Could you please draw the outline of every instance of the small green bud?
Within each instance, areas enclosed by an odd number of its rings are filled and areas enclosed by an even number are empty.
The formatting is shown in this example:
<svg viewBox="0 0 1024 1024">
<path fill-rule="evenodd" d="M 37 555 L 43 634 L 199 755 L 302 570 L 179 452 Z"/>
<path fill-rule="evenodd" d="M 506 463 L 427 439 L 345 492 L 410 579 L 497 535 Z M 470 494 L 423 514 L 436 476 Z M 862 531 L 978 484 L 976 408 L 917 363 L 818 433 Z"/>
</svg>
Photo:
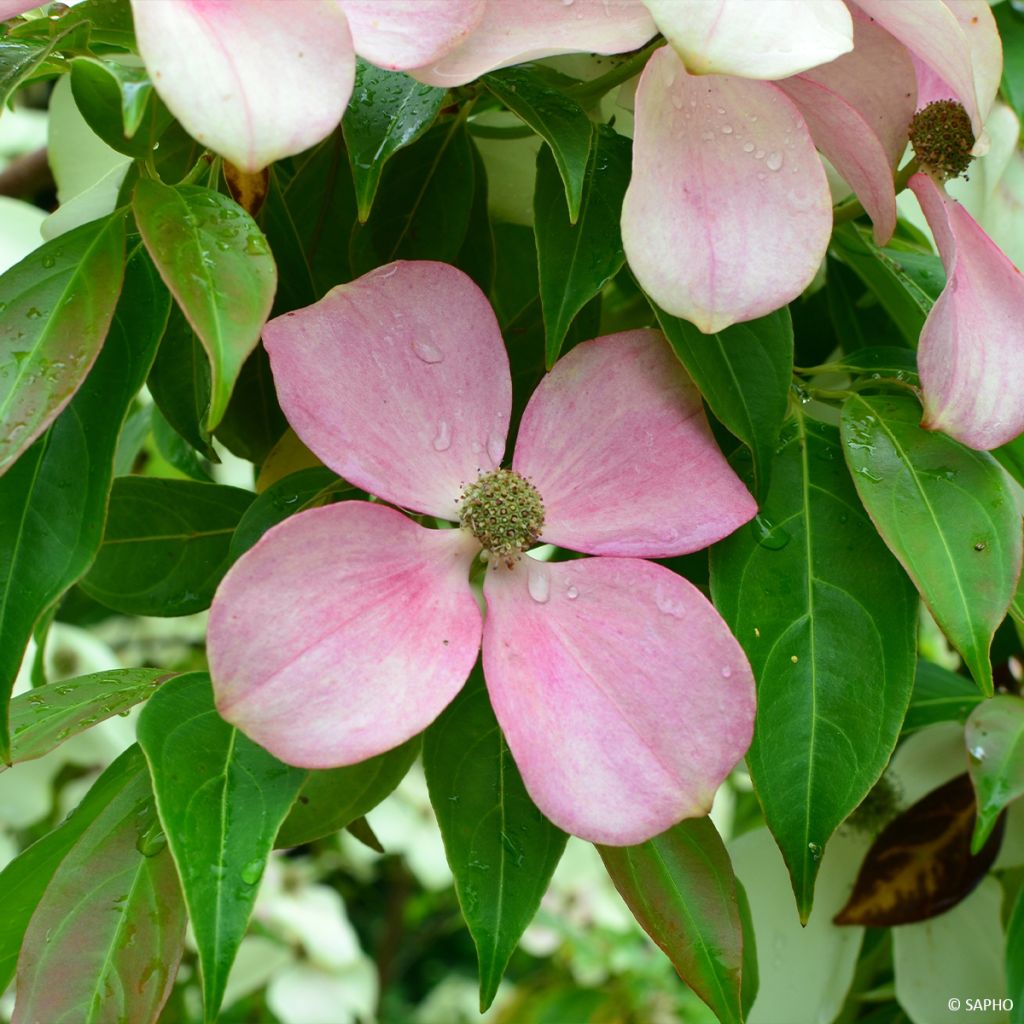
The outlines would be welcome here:
<svg viewBox="0 0 1024 1024">
<path fill-rule="evenodd" d="M 503 560 L 510 568 L 524 552 L 536 544 L 544 522 L 544 506 L 537 489 L 526 479 L 512 470 L 499 469 L 483 475 L 466 487 L 459 499 L 461 525 L 472 532 L 489 554 L 494 565 Z"/>
<path fill-rule="evenodd" d="M 915 114 L 910 124 L 908 134 L 919 164 L 923 170 L 943 181 L 960 176 L 965 172 L 973 158 L 971 153 L 975 140 L 969 116 L 961 104 L 953 100 L 940 100 L 930 103 Z"/>
</svg>

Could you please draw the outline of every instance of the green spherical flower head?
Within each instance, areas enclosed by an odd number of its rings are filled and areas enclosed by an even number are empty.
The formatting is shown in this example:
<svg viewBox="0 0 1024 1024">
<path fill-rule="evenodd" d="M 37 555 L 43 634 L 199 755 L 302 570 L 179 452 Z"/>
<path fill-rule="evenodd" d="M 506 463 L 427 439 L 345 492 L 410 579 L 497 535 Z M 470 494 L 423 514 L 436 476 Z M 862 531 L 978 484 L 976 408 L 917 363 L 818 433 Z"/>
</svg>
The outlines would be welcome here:
<svg viewBox="0 0 1024 1024">
<path fill-rule="evenodd" d="M 923 170 L 943 181 L 963 175 L 973 158 L 971 154 L 975 141 L 970 119 L 965 109 L 959 102 L 952 100 L 940 100 L 928 104 L 914 115 L 909 128 L 908 135 L 918 161 Z"/>
<path fill-rule="evenodd" d="M 461 525 L 472 532 L 495 563 L 503 561 L 509 568 L 521 557 L 522 553 L 536 544 L 544 522 L 544 506 L 537 489 L 525 478 L 512 470 L 497 469 L 480 477 L 466 488 L 459 499 Z"/>
</svg>

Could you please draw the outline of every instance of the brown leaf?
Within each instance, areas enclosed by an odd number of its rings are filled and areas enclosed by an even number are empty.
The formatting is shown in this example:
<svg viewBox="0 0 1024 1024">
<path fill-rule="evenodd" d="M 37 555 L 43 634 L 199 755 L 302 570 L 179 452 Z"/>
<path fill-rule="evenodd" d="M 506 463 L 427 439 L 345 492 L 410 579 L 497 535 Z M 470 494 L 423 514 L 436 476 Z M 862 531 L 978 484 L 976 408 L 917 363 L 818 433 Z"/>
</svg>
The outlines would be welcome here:
<svg viewBox="0 0 1024 1024">
<path fill-rule="evenodd" d="M 971 855 L 970 846 L 976 813 L 974 793 L 967 773 L 934 790 L 889 823 L 868 851 L 847 905 L 834 917 L 834 923 L 874 926 L 894 926 L 925 920 L 944 912 L 965 898 L 980 882 L 995 859 L 1002 839 L 1003 822 L 1001 818 L 987 843 L 977 855 Z"/>
<path fill-rule="evenodd" d="M 269 189 L 269 170 L 265 169 L 254 173 L 244 171 L 227 161 L 223 162 L 223 173 L 232 198 L 252 216 L 256 217 L 264 205 Z"/>
</svg>

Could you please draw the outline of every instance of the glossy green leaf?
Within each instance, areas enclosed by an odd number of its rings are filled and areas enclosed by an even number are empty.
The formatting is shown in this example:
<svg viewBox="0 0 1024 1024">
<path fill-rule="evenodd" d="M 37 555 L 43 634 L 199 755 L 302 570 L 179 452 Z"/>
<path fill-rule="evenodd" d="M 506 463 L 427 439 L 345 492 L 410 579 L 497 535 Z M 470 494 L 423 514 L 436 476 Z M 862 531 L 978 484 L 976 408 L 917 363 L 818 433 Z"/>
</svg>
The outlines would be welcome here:
<svg viewBox="0 0 1024 1024">
<path fill-rule="evenodd" d="M 547 820 L 529 798 L 492 710 L 478 665 L 463 691 L 424 734 L 424 766 L 432 805 L 436 813 L 463 914 L 478 951 L 481 1010 L 490 1005 L 519 938 L 534 915 L 564 848 L 567 836 Z"/>
<path fill-rule="evenodd" d="M 148 411 L 153 441 L 157 451 L 169 464 L 188 478 L 204 482 L 212 482 L 212 478 L 207 471 L 194 448 L 172 427 L 157 407 L 150 407 Z"/>
<path fill-rule="evenodd" d="M 55 828 L 23 851 L 0 872 L 0 904 L 4 909 L 0 917 L 0 989 L 6 989 L 14 976 L 19 953 L 29 921 L 59 865 L 85 830 L 123 789 L 146 775 L 145 761 L 138 747 L 133 745 L 104 772 L 69 816 Z"/>
<path fill-rule="evenodd" d="M 862 800 L 883 772 L 897 740 L 912 689 L 918 601 L 912 585 L 876 533 L 859 502 L 844 463 L 837 430 L 799 415 L 784 428 L 768 494 L 757 519 L 714 547 L 711 554 L 711 585 L 714 602 L 747 653 L 757 682 L 758 706 L 748 765 L 768 823 L 787 863 L 802 920 L 809 915 L 821 853 L 834 830 Z"/>
<path fill-rule="evenodd" d="M 435 126 L 416 143 L 400 151 L 388 162 L 382 178 L 382 189 L 388 201 L 378 205 L 366 223 L 355 227 L 349 246 L 353 276 L 395 259 L 430 259 L 448 262 L 456 261 L 466 235 L 473 201 L 475 174 L 473 155 L 464 123 L 449 121 Z"/>
<path fill-rule="evenodd" d="M 918 663 L 913 692 L 902 730 L 905 735 L 938 722 L 949 721 L 965 722 L 972 711 L 984 699 L 970 680 L 945 668 L 922 659 Z"/>
<path fill-rule="evenodd" d="M 295 514 L 339 494 L 355 490 L 327 467 L 314 467 L 292 473 L 271 485 L 257 497 L 247 509 L 240 520 L 230 543 L 230 553 L 232 562 L 254 545 L 267 530 Z"/>
<path fill-rule="evenodd" d="M 295 803 L 280 829 L 275 845 L 280 848 L 298 846 L 349 827 L 388 796 L 404 778 L 421 749 L 420 737 L 415 737 L 398 747 L 358 764 L 334 769 L 309 772 Z"/>
<path fill-rule="evenodd" d="M 703 334 L 688 322 L 656 309 L 656 315 L 664 333 L 715 415 L 723 425 L 749 448 L 753 458 L 755 494 L 761 499 L 767 494 L 772 461 L 788 406 L 793 363 L 793 325 L 786 307 L 754 321 L 736 324 L 714 334 Z"/>
<path fill-rule="evenodd" d="M 969 759 L 969 772 L 976 796 L 977 814 L 971 845 L 972 853 L 977 853 L 984 845 L 1004 808 L 1011 802 L 1024 794 L 1024 698 L 1007 694 L 997 696 L 978 705 L 967 720 L 964 737 Z"/>
<path fill-rule="evenodd" d="M 12 738 L 11 764 L 40 757 L 57 747 L 66 739 L 114 715 L 125 714 L 137 704 L 149 698 L 160 684 L 173 674 L 158 668 L 131 668 L 95 673 L 35 688 L 13 699 L 10 706 L 10 725 Z M 0 772 L 7 766 L 0 764 Z"/>
<path fill-rule="evenodd" d="M 105 340 L 121 290 L 125 265 L 125 218 L 120 212 L 77 228 L 46 243 L 0 277 L 0 473 L 6 472 L 17 457 L 40 435 L 66 405 L 91 369 Z"/>
<path fill-rule="evenodd" d="M 982 692 L 991 695 L 994 687 L 989 655 L 993 635 L 1006 614 L 1020 574 L 1022 555 L 1021 518 L 1001 468 L 988 453 L 971 450 L 944 434 L 920 428 L 921 409 L 915 399 L 880 395 L 855 395 L 845 402 L 841 416 L 844 450 L 859 496 L 880 534 L 916 584 L 937 623 L 964 658 Z"/>
<path fill-rule="evenodd" d="M 550 368 L 557 359 L 572 321 L 584 306 L 622 267 L 624 260 L 619 224 L 623 199 L 629 180 L 631 164 L 630 142 L 606 126 L 593 128 L 593 145 L 581 184 L 578 218 L 571 222 L 562 200 L 562 189 L 552 154 L 546 147 L 538 153 L 534 210 L 540 293 L 546 336 L 545 347 L 546 365 Z"/>
<path fill-rule="evenodd" d="M 193 481 L 130 476 L 114 481 L 106 530 L 94 566 L 80 584 L 87 594 L 108 607 L 131 615 L 186 615 L 207 608 L 220 581 L 230 564 L 229 547 L 232 535 L 254 495 L 242 489 Z"/>
<path fill-rule="evenodd" d="M 906 344 L 916 347 L 925 318 L 945 283 L 945 277 L 939 257 L 930 254 L 879 247 L 874 244 L 869 229 L 850 223 L 841 225 L 832 233 L 831 254 L 854 271 L 891 316 Z"/>
<path fill-rule="evenodd" d="M 111 44 L 124 49 L 131 49 L 135 44 L 130 0 L 85 0 L 79 3 L 54 10 L 61 33 L 66 32 L 70 29 L 88 29 L 89 44 Z M 50 35 L 53 31 L 55 22 L 50 18 L 35 18 L 19 26 L 15 31 L 18 36 L 35 38 Z"/>
<path fill-rule="evenodd" d="M 456 262 L 457 266 L 470 276 L 485 294 L 490 294 L 494 284 L 496 258 L 494 233 L 490 217 L 488 203 L 489 187 L 485 165 L 476 144 L 471 140 L 470 144 L 474 168 L 474 194 L 466 234 Z"/>
<path fill-rule="evenodd" d="M 1005 99 L 1014 110 L 1018 117 L 1024 117 L 1024 15 L 1011 3 L 993 5 L 992 12 L 995 17 L 1003 47 L 1002 91 Z"/>
<path fill-rule="evenodd" d="M 1010 1014 L 1011 1024 L 1024 1024 L 1024 958 L 1019 954 L 1024 947 L 1024 886 L 1019 891 L 1006 930 L 1005 963 L 1008 996 L 1013 999 L 1014 1006 Z"/>
<path fill-rule="evenodd" d="M 288 429 L 288 425 L 277 399 L 269 358 L 264 347 L 259 344 L 243 365 L 226 411 L 216 430 L 216 438 L 232 453 L 259 466 Z"/>
<path fill-rule="evenodd" d="M 598 145 L 599 137 L 584 109 L 573 99 L 549 85 L 534 71 L 526 67 L 514 67 L 499 70 L 485 76 L 482 82 L 503 104 L 545 140 L 556 165 L 558 174 L 563 184 L 569 223 L 576 224 L 585 203 L 586 177 L 593 172 L 592 145 Z M 625 149 L 627 184 L 630 147 L 626 144 Z"/>
<path fill-rule="evenodd" d="M 19 961 L 17 995 L 12 1024 L 71 1021 L 82 1024 L 116 1021 L 149 1024 L 156 1021 L 169 994 L 183 950 L 186 915 L 172 859 L 157 823 L 149 779 L 144 770 L 132 773 L 83 831 L 61 862 L 32 917 Z"/>
<path fill-rule="evenodd" d="M 90 567 L 102 538 L 116 446 L 126 412 L 147 375 L 169 307 L 169 297 L 143 251 L 130 258 L 126 273 L 126 288 L 120 300 L 104 348 L 81 388 L 53 425 L 0 480 L 0 703 L 5 704 L 31 632 L 41 615 Z M 6 727 L 0 725 L 0 760 L 9 760 Z"/>
<path fill-rule="evenodd" d="M 441 106 L 446 90 L 423 84 L 405 74 L 381 69 L 358 58 L 353 93 L 342 123 L 355 188 L 360 222 L 368 218 L 386 161 L 396 152 L 419 138 L 433 122 Z"/>
<path fill-rule="evenodd" d="M 277 280 L 276 267 L 263 233 L 245 210 L 227 196 L 199 186 L 171 187 L 144 177 L 135 188 L 133 208 L 141 235 L 157 268 L 207 352 L 211 367 L 211 401 L 204 427 L 212 430 L 221 420 L 242 365 L 257 344 L 271 308 Z"/>
<path fill-rule="evenodd" d="M 286 182 L 278 164 L 268 168 L 269 177 L 267 197 L 261 212 L 261 221 L 279 268 L 279 282 L 271 315 L 275 316 L 310 305 L 322 294 L 317 287 L 306 251 L 306 246 L 286 197 Z M 336 284 L 347 278 L 347 246 L 343 246 L 346 268 L 334 278 Z M 347 239 L 351 225 L 346 225 L 343 237 Z M 350 180 L 347 187 L 351 190 Z"/>
<path fill-rule="evenodd" d="M 912 349 L 894 346 L 872 346 L 849 352 L 828 363 L 829 369 L 838 372 L 845 372 L 872 379 L 890 378 L 902 382 L 908 382 L 917 385 L 918 380 L 916 354 Z"/>
<path fill-rule="evenodd" d="M 644 843 L 632 847 L 598 847 L 613 883 L 642 927 L 665 952 L 685 982 L 708 1004 L 723 1024 L 739 1024 L 743 1019 L 742 1001 L 743 931 L 736 882 L 728 853 L 710 818 L 689 819 Z"/>
<path fill-rule="evenodd" d="M 139 720 L 138 736 L 151 770 L 158 811 L 177 868 L 196 941 L 201 965 L 206 1021 L 215 1021 L 224 993 L 227 976 L 247 928 L 259 882 L 279 827 L 303 782 L 307 772 L 285 765 L 225 722 L 217 713 L 208 674 L 193 673 L 171 680 L 148 702 Z"/>
<path fill-rule="evenodd" d="M 40 69 L 50 56 L 69 35 L 71 29 L 66 29 L 50 38 L 38 39 L 24 39 L 8 38 L 0 39 L 0 112 L 5 109 L 19 86 L 27 80 Z"/>
</svg>

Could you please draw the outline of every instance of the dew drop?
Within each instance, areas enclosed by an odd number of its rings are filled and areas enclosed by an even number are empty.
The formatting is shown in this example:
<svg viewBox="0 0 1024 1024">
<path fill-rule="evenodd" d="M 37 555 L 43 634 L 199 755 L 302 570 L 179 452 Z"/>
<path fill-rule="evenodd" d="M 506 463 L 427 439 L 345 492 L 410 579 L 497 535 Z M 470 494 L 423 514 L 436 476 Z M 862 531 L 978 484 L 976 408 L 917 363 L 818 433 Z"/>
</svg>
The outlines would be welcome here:
<svg viewBox="0 0 1024 1024">
<path fill-rule="evenodd" d="M 746 153 L 752 153 L 755 148 L 754 143 L 748 142 L 743 144 L 743 151 Z"/>
<path fill-rule="evenodd" d="M 265 863 L 265 859 L 257 858 L 245 865 L 241 872 L 241 879 L 244 884 L 251 886 L 259 882 L 263 874 Z"/>
<path fill-rule="evenodd" d="M 416 356 L 423 362 L 429 364 L 438 364 L 442 362 L 444 358 L 443 352 L 431 343 L 417 339 L 412 341 L 411 346 Z"/>
<path fill-rule="evenodd" d="M 807 846 L 813 860 L 816 861 L 820 860 L 822 853 L 822 848 L 818 843 L 810 842 Z"/>
<path fill-rule="evenodd" d="M 778 526 L 764 514 L 758 514 L 751 523 L 751 528 L 759 545 L 770 550 L 778 550 L 786 546 L 790 539 L 789 533 L 783 528 Z"/>
<path fill-rule="evenodd" d="M 443 452 L 450 448 L 452 439 L 451 428 L 447 421 L 443 420 L 437 424 L 437 431 L 434 437 L 432 444 L 433 449 L 438 452 Z"/>
<path fill-rule="evenodd" d="M 766 163 L 767 168 L 772 171 L 777 171 L 783 166 L 783 157 L 781 153 L 777 151 L 773 151 L 767 156 Z"/>
<path fill-rule="evenodd" d="M 720 130 L 722 134 L 728 135 L 733 133 L 733 129 L 731 125 L 725 124 L 721 126 Z"/>
<path fill-rule="evenodd" d="M 51 268 L 55 265 L 56 261 L 54 255 L 47 255 L 41 260 L 41 264 L 43 268 L 47 269 Z"/>
<path fill-rule="evenodd" d="M 567 589 L 566 594 L 567 598 L 571 600 L 575 600 L 579 595 L 579 591 L 577 587 L 571 584 Z"/>
<path fill-rule="evenodd" d="M 986 751 L 982 746 L 976 745 L 970 749 L 969 753 L 972 760 L 978 763 L 982 762 L 986 756 Z"/>
<path fill-rule="evenodd" d="M 724 666 L 721 670 L 722 677 L 727 679 L 731 677 L 732 673 L 732 669 L 728 666 Z"/>
<path fill-rule="evenodd" d="M 677 109 L 682 109 L 684 102 L 684 97 L 678 91 L 671 94 L 671 99 L 673 106 Z"/>
<path fill-rule="evenodd" d="M 167 843 L 167 837 L 155 821 L 147 830 L 138 837 L 135 845 L 139 853 L 148 858 L 155 856 L 165 848 Z"/>
<path fill-rule="evenodd" d="M 30 307 L 26 313 L 26 318 L 31 319 L 37 319 L 41 318 L 43 314 L 38 308 L 34 307 Z"/>
<path fill-rule="evenodd" d="M 528 573 L 528 590 L 531 597 L 535 602 L 542 604 L 547 603 L 550 597 L 550 578 L 548 568 L 546 564 L 532 560 Z"/>
</svg>

